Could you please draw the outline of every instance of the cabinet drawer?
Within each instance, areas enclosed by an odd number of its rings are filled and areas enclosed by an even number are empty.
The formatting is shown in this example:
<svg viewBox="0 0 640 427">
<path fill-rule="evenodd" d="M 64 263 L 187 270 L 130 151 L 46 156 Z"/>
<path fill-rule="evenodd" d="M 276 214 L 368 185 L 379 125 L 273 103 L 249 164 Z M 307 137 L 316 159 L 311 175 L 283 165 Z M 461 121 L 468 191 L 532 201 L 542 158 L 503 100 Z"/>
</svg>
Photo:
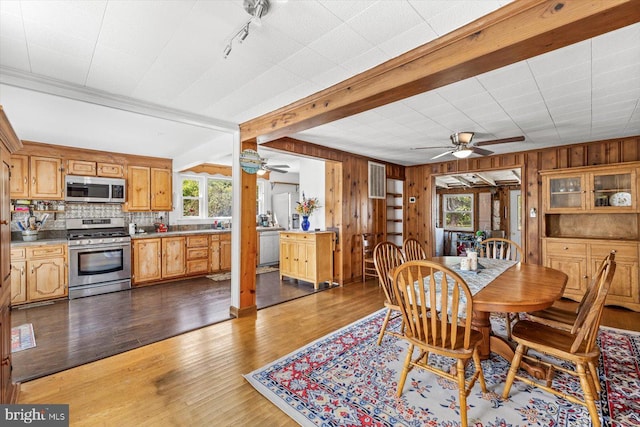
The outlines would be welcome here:
<svg viewBox="0 0 640 427">
<path fill-rule="evenodd" d="M 187 274 L 208 273 L 209 269 L 208 260 L 204 259 L 202 260 L 195 260 L 187 261 Z"/>
<path fill-rule="evenodd" d="M 187 259 L 189 260 L 200 259 L 205 259 L 205 261 L 208 257 L 208 249 L 209 248 L 206 247 L 202 248 L 187 248 Z"/>
<path fill-rule="evenodd" d="M 552 254 L 563 254 L 569 256 L 586 256 L 586 249 L 587 245 L 585 243 L 565 242 L 546 242 L 547 255 Z"/>
<path fill-rule="evenodd" d="M 26 250 L 23 246 L 23 248 L 12 248 L 11 251 L 11 260 L 22 259 L 26 258 Z"/>
<path fill-rule="evenodd" d="M 39 258 L 57 256 L 64 256 L 66 253 L 66 247 L 63 245 L 54 245 L 50 246 L 42 246 L 30 248 L 27 248 L 27 254 L 28 258 Z"/>
<path fill-rule="evenodd" d="M 591 256 L 604 259 L 613 249 L 616 253 L 616 260 L 623 258 L 632 258 L 636 259 L 638 256 L 638 245 L 630 243 L 614 242 L 609 243 L 611 244 L 591 244 Z"/>
<path fill-rule="evenodd" d="M 209 240 L 207 236 L 187 236 L 187 246 L 188 248 L 197 247 L 204 247 L 208 246 L 208 240 Z"/>
</svg>

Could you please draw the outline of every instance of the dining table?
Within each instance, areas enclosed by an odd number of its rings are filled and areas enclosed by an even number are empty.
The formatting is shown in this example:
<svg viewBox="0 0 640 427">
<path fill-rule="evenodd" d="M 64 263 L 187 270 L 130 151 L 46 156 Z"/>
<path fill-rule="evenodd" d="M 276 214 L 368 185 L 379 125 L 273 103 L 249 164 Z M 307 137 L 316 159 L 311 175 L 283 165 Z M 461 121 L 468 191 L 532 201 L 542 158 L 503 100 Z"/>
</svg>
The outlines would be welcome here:
<svg viewBox="0 0 640 427">
<path fill-rule="evenodd" d="M 473 295 L 473 310 L 472 327 L 482 333 L 483 338 L 479 350 L 481 359 L 487 359 L 491 353 L 498 354 L 510 362 L 514 354 L 514 346 L 503 337 L 493 333 L 490 318 L 491 313 L 520 313 L 540 310 L 548 307 L 562 297 L 568 278 L 564 272 L 541 265 L 509 261 L 505 269 L 494 277 L 490 277 Z M 460 272 L 460 257 L 454 256 L 443 256 L 430 259 L 445 265 L 461 275 L 465 280 L 469 279 L 473 280 L 473 274 L 488 274 L 481 270 L 474 272 Z M 547 372 L 543 367 L 529 364 L 521 366 L 532 375 L 538 378 L 544 378 Z M 477 263 L 489 262 L 483 258 L 479 258 Z M 495 264 L 495 259 L 490 261 Z"/>
</svg>

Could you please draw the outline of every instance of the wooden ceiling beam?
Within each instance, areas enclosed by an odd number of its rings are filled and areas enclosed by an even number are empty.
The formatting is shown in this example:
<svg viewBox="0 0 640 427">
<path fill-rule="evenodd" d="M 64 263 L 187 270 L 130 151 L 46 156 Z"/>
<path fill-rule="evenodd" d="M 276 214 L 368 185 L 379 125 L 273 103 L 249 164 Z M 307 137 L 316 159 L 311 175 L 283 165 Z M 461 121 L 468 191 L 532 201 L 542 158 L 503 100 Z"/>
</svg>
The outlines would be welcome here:
<svg viewBox="0 0 640 427">
<path fill-rule="evenodd" d="M 640 21 L 640 0 L 521 0 L 509 4 L 461 28 L 324 90 L 281 108 L 241 124 L 240 131 L 242 141 L 256 139 L 259 144 L 299 132 L 450 84 L 612 31 Z"/>
</svg>

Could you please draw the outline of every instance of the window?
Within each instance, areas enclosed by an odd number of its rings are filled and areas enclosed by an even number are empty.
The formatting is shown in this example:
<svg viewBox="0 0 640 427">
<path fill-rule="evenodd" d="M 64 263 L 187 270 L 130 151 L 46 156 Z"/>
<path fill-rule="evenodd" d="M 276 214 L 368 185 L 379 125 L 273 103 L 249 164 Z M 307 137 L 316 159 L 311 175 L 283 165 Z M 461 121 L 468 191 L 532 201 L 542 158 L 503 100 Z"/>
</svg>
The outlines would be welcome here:
<svg viewBox="0 0 640 427">
<path fill-rule="evenodd" d="M 444 228 L 449 230 L 474 231 L 473 216 L 473 194 L 445 194 L 443 200 Z"/>
<path fill-rule="evenodd" d="M 183 219 L 229 218 L 232 214 L 232 183 L 230 179 L 222 178 L 214 178 L 203 176 L 181 175 L 180 177 L 182 190 L 181 211 Z"/>
</svg>

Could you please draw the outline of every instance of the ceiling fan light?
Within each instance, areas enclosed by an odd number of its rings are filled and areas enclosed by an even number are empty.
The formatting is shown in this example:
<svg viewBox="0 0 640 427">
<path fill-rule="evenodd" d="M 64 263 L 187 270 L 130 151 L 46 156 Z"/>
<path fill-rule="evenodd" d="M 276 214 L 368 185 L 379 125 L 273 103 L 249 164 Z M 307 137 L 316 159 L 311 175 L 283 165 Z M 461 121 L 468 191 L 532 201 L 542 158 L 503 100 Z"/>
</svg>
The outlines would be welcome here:
<svg viewBox="0 0 640 427">
<path fill-rule="evenodd" d="M 459 132 L 453 135 L 457 135 L 457 141 L 462 144 L 469 144 L 474 136 L 474 132 Z"/>
<path fill-rule="evenodd" d="M 261 176 L 265 175 L 267 171 L 263 168 L 259 168 L 261 169 L 258 169 L 256 173 L 257 173 L 257 175 Z"/>
<path fill-rule="evenodd" d="M 470 149 L 464 148 L 466 149 L 457 150 L 452 153 L 452 155 L 458 158 L 467 158 L 474 152 Z"/>
</svg>

